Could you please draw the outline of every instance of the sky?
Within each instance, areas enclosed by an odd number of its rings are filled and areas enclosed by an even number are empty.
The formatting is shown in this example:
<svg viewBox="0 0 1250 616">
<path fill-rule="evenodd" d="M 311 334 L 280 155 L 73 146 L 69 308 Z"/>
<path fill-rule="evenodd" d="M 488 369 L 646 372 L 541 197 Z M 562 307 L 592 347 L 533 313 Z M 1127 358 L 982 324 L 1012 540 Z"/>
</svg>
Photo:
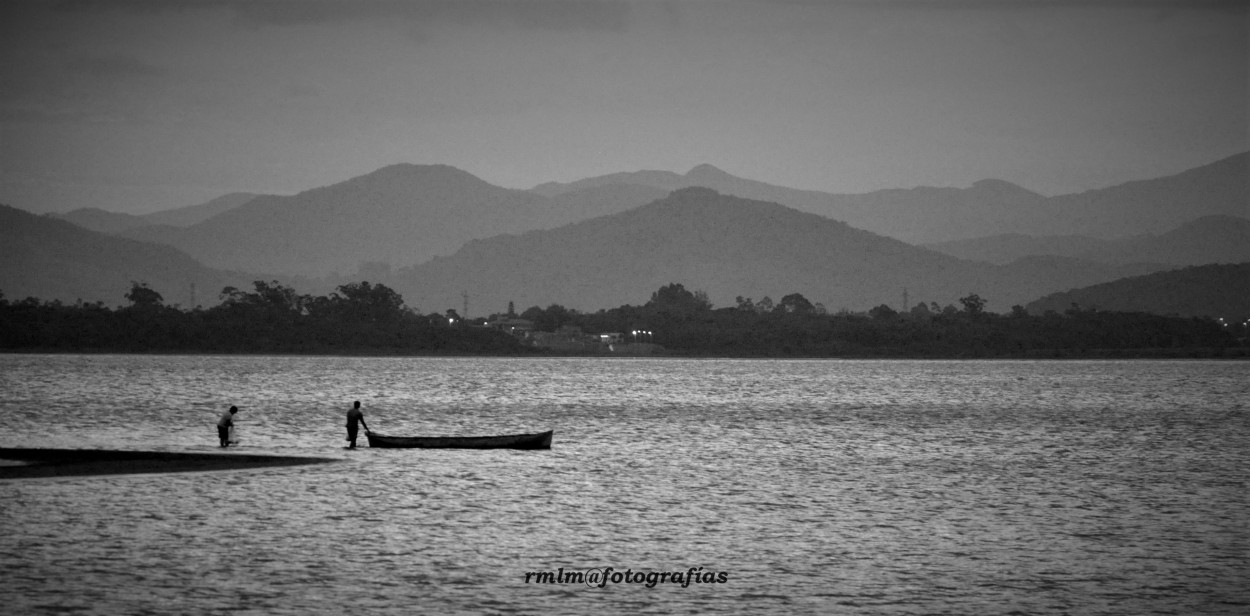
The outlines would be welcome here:
<svg viewBox="0 0 1250 616">
<path fill-rule="evenodd" d="M 287 194 L 331 184 L 395 163 L 450 164 L 498 186 L 524 188 L 618 172 L 657 169 L 683 173 L 704 162 L 741 177 L 797 188 L 843 193 L 921 186 L 965 186 L 993 177 L 1051 196 L 1169 175 L 1250 149 L 1250 1 L 984 0 L 773 1 L 371 1 L 7 0 L 0 4 L 0 203 L 40 213 L 90 207 L 136 214 L 192 205 L 235 191 Z"/>
</svg>

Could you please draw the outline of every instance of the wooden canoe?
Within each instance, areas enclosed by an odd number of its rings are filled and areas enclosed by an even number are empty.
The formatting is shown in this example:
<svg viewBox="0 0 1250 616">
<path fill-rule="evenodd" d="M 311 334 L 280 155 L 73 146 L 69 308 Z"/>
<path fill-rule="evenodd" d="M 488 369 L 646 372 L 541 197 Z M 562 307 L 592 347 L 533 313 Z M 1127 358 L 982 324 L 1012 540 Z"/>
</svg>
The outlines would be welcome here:
<svg viewBox="0 0 1250 616">
<path fill-rule="evenodd" d="M 388 436 L 366 431 L 366 434 L 370 447 L 381 448 L 453 448 L 476 449 L 521 449 L 525 450 L 550 449 L 553 431 L 542 432 L 542 433 L 493 436 L 459 437 L 410 437 Z"/>
</svg>

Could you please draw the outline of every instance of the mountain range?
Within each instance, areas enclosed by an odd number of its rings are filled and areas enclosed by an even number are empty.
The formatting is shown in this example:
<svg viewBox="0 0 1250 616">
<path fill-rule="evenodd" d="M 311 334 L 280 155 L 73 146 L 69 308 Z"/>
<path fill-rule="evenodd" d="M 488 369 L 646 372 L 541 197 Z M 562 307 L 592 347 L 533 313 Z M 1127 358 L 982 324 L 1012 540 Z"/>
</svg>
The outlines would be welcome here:
<svg viewBox="0 0 1250 616">
<path fill-rule="evenodd" d="M 153 226 L 133 228 L 124 232 L 125 237 L 175 246 L 211 267 L 312 276 L 351 275 L 370 263 L 384 263 L 390 266 L 411 265 L 453 252 L 469 240 L 562 224 L 594 214 L 593 208 L 583 212 L 566 203 L 529 192 L 495 186 L 459 169 L 442 165 L 420 166 L 400 163 L 339 183 L 289 196 L 264 195 L 208 220 L 187 227 Z M 622 207 L 610 198 L 611 207 Z"/>
<path fill-rule="evenodd" d="M 898 307 L 906 292 L 911 301 L 951 303 L 973 291 L 989 300 L 988 309 L 999 311 L 1057 292 L 1185 265 L 1246 261 L 1247 154 L 1241 154 L 1178 175 L 1049 199 L 998 179 L 981 181 L 968 188 L 920 188 L 848 195 L 801 191 L 739 178 L 704 164 L 683 175 L 661 171 L 621 173 L 565 184 L 547 183 L 528 191 L 496 187 L 462 170 L 442 165 L 393 165 L 347 181 L 287 196 L 235 193 L 206 204 L 137 217 L 81 210 L 61 217 L 107 233 L 77 240 L 99 246 L 98 253 L 130 254 L 136 241 L 173 247 L 197 261 L 172 288 L 187 288 L 189 278 L 226 280 L 253 279 L 320 277 L 322 287 L 367 277 L 398 289 L 411 305 L 434 310 L 460 306 L 465 293 L 482 313 L 500 311 L 510 301 L 521 307 L 556 304 L 588 310 L 642 302 L 659 286 L 675 282 L 707 292 L 716 305 L 732 305 L 738 295 L 757 299 L 797 292 L 832 309 L 862 310 L 883 303 Z M 18 277 L 8 260 L 0 287 L 11 299 L 40 277 L 36 271 Z M 84 253 L 67 249 L 59 263 L 17 254 L 11 246 L 9 260 L 31 267 L 64 267 Z M 1061 212 L 1085 225 L 1073 230 L 1067 221 L 1051 219 Z M 62 290 L 46 299 L 96 296 Z M 899 238 L 932 238 L 928 246 L 907 244 Z M 128 281 L 98 298 L 121 296 Z M 130 263 L 129 257 L 111 256 L 96 261 Z M 70 280 L 60 272 L 43 278 Z M 170 253 L 160 259 L 184 264 Z"/>
<path fill-rule="evenodd" d="M 982 180 L 967 188 L 920 187 L 908 189 L 886 189 L 863 194 L 838 194 L 792 189 L 736 177 L 708 165 L 699 165 L 683 176 L 662 170 L 612 174 L 565 184 L 549 183 L 536 186 L 532 191 L 548 196 L 617 184 L 647 186 L 671 190 L 698 185 L 741 197 L 779 203 L 800 210 L 847 222 L 852 226 L 915 244 L 928 244 L 1006 234 L 1055 235 L 1082 235 L 1106 239 L 1162 233 L 1202 216 L 1218 215 L 1250 218 L 1250 153 L 1242 153 L 1168 177 L 1132 182 L 1076 194 L 1046 197 L 1002 180 Z"/>
<path fill-rule="evenodd" d="M 1219 263 L 1250 262 L 1250 219 L 1231 216 L 1213 215 L 1193 220 L 1165 233 L 1144 235 L 1114 240 L 1101 239 L 1084 236 L 1039 236 L 1011 234 L 924 245 L 924 247 L 955 257 L 999 264 L 1004 264 L 1029 256 L 1064 256 L 1112 264 L 1155 263 L 1172 266 L 1186 266 Z"/>
<path fill-rule="evenodd" d="M 1250 263 L 1196 266 L 1128 278 L 1068 291 L 1050 294 L 1026 305 L 1031 313 L 1042 313 L 1049 310 L 1063 312 L 1072 308 L 1132 312 L 1142 312 L 1189 317 L 1224 318 L 1228 324 L 1239 323 L 1250 317 Z"/>
<path fill-rule="evenodd" d="M 1003 311 L 1057 289 L 1067 289 L 1157 270 L 1155 266 L 1113 266 L 1061 258 L 1036 257 L 1003 266 L 962 260 L 777 204 L 723 195 L 707 188 L 686 188 L 639 208 L 555 229 L 471 241 L 453 255 L 399 271 L 387 281 L 413 305 L 439 310 L 460 305 L 464 294 L 483 311 L 502 312 L 509 302 L 522 306 L 557 304 L 582 311 L 644 302 L 657 288 L 677 281 L 706 293 L 715 306 L 734 306 L 738 296 L 776 299 L 797 292 L 831 310 L 862 310 L 879 304 L 900 305 L 905 289 L 913 303 L 919 301 L 958 304 L 958 298 L 975 292 L 986 299 L 989 310 Z"/>
<path fill-rule="evenodd" d="M 167 304 L 187 306 L 216 304 L 218 293 L 226 286 L 250 286 L 251 275 L 218 271 L 206 267 L 185 254 L 168 246 L 131 240 L 84 229 L 67 221 L 34 214 L 0 204 L 0 290 L 6 299 L 18 301 L 31 297 L 47 301 L 57 300 L 65 303 L 102 301 L 111 306 L 127 304 L 124 296 L 135 282 L 144 282 L 163 296 Z"/>
<path fill-rule="evenodd" d="M 357 274 L 363 266 L 384 264 L 384 269 L 410 266 L 453 253 L 469 240 L 547 229 L 635 209 L 681 188 L 700 186 L 725 194 L 775 203 L 838 220 L 859 228 L 912 243 L 936 242 L 1008 234 L 1077 233 L 1097 239 L 1165 232 L 1200 217 L 1214 215 L 1247 217 L 1247 156 L 1243 154 L 1173 176 L 1064 197 L 1047 198 L 1002 181 L 984 180 L 968 188 L 921 188 L 878 191 L 863 195 L 838 195 L 790 189 L 736 177 L 704 164 L 683 175 L 661 171 L 621 173 L 564 184 L 547 183 L 526 191 L 496 187 L 462 170 L 442 165 L 394 165 L 342 182 L 288 196 L 258 195 L 221 214 L 185 226 L 153 225 L 126 228 L 118 233 L 131 238 L 175 246 L 208 266 L 221 269 L 272 272 L 313 277 Z"/>
<path fill-rule="evenodd" d="M 154 225 L 166 225 L 178 227 L 185 227 L 193 225 L 245 204 L 259 195 L 251 193 L 231 193 L 202 204 L 160 211 L 143 215 L 134 215 L 103 210 L 96 208 L 84 208 L 52 216 L 65 220 L 87 229 L 104 233 L 117 234 L 133 228 Z"/>
</svg>

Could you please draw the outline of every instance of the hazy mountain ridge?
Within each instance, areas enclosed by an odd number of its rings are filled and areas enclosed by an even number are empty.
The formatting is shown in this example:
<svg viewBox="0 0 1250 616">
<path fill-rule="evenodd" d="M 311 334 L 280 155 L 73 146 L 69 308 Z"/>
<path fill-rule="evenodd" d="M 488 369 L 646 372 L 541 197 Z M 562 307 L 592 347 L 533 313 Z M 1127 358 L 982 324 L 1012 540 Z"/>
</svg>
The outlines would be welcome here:
<svg viewBox="0 0 1250 616">
<path fill-rule="evenodd" d="M 567 223 L 620 213 L 665 197 L 672 191 L 653 187 L 634 184 L 609 184 L 601 186 L 589 187 L 563 193 L 550 197 L 559 211 L 573 213 Z"/>
<path fill-rule="evenodd" d="M 453 252 L 470 240 L 566 223 L 631 205 L 637 194 L 654 195 L 655 190 L 632 187 L 610 187 L 550 199 L 533 193 L 494 186 L 462 170 L 443 165 L 400 165 L 388 166 L 366 175 L 291 196 L 264 196 L 198 224 L 182 229 L 155 227 L 130 229 L 125 236 L 177 246 L 210 266 L 251 271 L 272 271 L 309 276 L 355 273 L 363 264 L 381 262 L 396 267 L 420 263 Z"/>
<path fill-rule="evenodd" d="M 863 195 L 839 195 L 791 189 L 736 177 L 704 163 L 681 175 L 665 171 L 618 173 L 566 184 L 548 183 L 526 192 L 496 187 L 466 172 L 447 166 L 398 164 L 339 183 L 289 196 L 261 196 L 183 230 L 158 226 L 124 230 L 124 236 L 172 245 L 213 267 L 305 275 L 353 274 L 365 263 L 386 263 L 393 267 L 419 264 L 437 255 L 449 255 L 469 240 L 553 227 L 639 207 L 679 187 L 707 186 L 721 193 L 777 203 L 840 220 L 858 228 L 908 241 L 936 237 L 982 237 L 995 230 L 1040 229 L 1054 224 L 1050 204 L 1059 198 L 1047 198 L 1001 180 L 980 180 L 968 188 L 887 189 Z M 1121 192 L 1135 198 L 1143 187 L 1164 192 L 1175 202 L 1190 203 L 1205 195 L 1245 194 L 1245 154 L 1170 177 L 1081 194 L 1083 198 L 1120 213 L 1116 236 L 1131 233 L 1134 220 L 1145 219 L 1117 199 Z M 1188 213 L 1230 207 L 1223 201 L 1170 214 L 1186 223 Z M 1040 254 L 1076 255 L 1079 251 L 1050 249 Z M 1071 209 L 1078 202 L 1059 200 Z M 1185 197 L 1187 189 L 1199 197 Z"/>
<path fill-rule="evenodd" d="M 1075 290 L 1051 294 L 1028 304 L 1027 309 L 1032 313 L 1039 314 L 1049 310 L 1061 313 L 1074 308 L 1088 310 L 1093 309 L 1111 311 L 1148 312 L 1157 314 L 1199 317 L 1223 317 L 1228 321 L 1250 318 L 1250 263 L 1195 266 L 1122 279 Z"/>
<path fill-rule="evenodd" d="M 1250 262 L 1250 219 L 1224 215 L 1213 215 L 1196 219 L 1164 233 L 1122 240 L 1082 253 L 1081 257 L 1106 263 L 1157 262 L 1175 266 L 1188 266 L 1213 264 Z"/>
<path fill-rule="evenodd" d="M 49 218 L 63 220 L 88 230 L 109 234 L 117 234 L 132 228 L 143 226 L 149 224 L 146 220 L 139 216 L 123 213 L 108 211 L 96 208 L 83 208 L 62 214 L 58 213 L 48 214 Z"/>
<path fill-rule="evenodd" d="M 1046 197 L 1002 180 L 981 180 L 966 188 L 919 187 L 907 189 L 885 189 L 863 194 L 839 194 L 793 189 L 735 177 L 708 165 L 700 165 L 684 175 L 658 171 L 613 174 L 566 184 L 548 183 L 532 189 L 548 195 L 612 183 L 631 183 L 667 189 L 701 186 L 742 197 L 780 203 L 796 209 L 845 221 L 853 226 L 917 244 L 926 244 L 1008 234 L 1051 235 L 1082 235 L 1108 239 L 1150 233 L 1162 233 L 1191 220 L 1210 215 L 1250 217 L 1250 153 L 1242 153 L 1164 178 L 1136 181 L 1077 194 Z"/>
<path fill-rule="evenodd" d="M 1239 154 L 1167 177 L 1129 182 L 1111 187 L 1048 198 L 1048 215 L 1030 232 L 1041 235 L 1083 234 L 1109 238 L 1163 233 L 1190 221 L 1207 216 L 1218 215 L 1250 218 L 1250 152 Z"/>
<path fill-rule="evenodd" d="M 291 196 L 265 196 L 186 229 L 154 228 L 132 230 L 128 236 L 175 245 L 211 266 L 254 271 L 272 271 L 313 276 L 355 272 L 363 262 L 385 262 L 397 265 L 417 263 L 454 250 L 476 236 L 528 229 L 531 221 L 549 216 L 550 202 L 542 197 L 490 185 L 468 173 L 446 166 L 393 165 L 334 185 L 314 189 Z"/>
<path fill-rule="evenodd" d="M 675 282 L 706 292 L 716 306 L 733 306 L 738 295 L 758 300 L 767 295 L 775 300 L 795 291 L 833 311 L 841 309 L 862 310 L 884 303 L 899 308 L 905 288 L 912 304 L 921 301 L 957 304 L 958 298 L 974 292 L 988 300 L 990 310 L 1004 311 L 1058 288 L 1073 288 L 1142 272 L 1141 268 L 1122 268 L 1054 259 L 1025 260 L 1013 266 L 998 266 L 961 260 L 777 204 L 723 195 L 709 189 L 689 188 L 637 209 L 563 227 L 471 242 L 452 256 L 402 270 L 390 281 L 412 304 L 429 311 L 461 306 L 461 293 L 468 292 L 474 315 L 502 311 L 510 301 L 519 308 L 557 304 L 586 311 L 644 302 L 658 287 Z"/>
<path fill-rule="evenodd" d="M 188 256 L 170 247 L 127 239 L 84 229 L 67 221 L 36 215 L 0 204 L 0 289 L 8 300 L 19 300 L 31 297 L 46 301 L 57 300 L 68 303 L 104 301 L 108 305 L 122 305 L 133 281 L 144 282 L 163 295 L 167 303 L 191 306 L 191 284 L 196 286 L 196 304 L 214 305 L 223 286 L 249 286 L 252 276 L 207 268 Z"/>
<path fill-rule="evenodd" d="M 704 163 L 683 175 L 659 171 L 613 174 L 566 184 L 549 183 L 534 188 L 548 194 L 620 183 L 644 185 L 670 190 L 698 186 L 708 187 L 718 192 L 750 199 L 779 203 L 795 209 L 844 221 L 853 226 L 913 243 L 933 235 L 945 237 L 980 221 L 1021 215 L 1022 209 L 1045 198 L 1002 180 L 983 180 L 966 189 L 922 187 L 905 189 L 887 189 L 865 194 L 837 194 L 789 188 L 737 177 Z"/>
<path fill-rule="evenodd" d="M 213 217 L 241 206 L 260 196 L 254 193 L 236 192 L 224 195 L 201 204 L 161 211 L 148 214 L 141 217 L 149 224 L 185 227 L 200 223 Z"/>
<path fill-rule="evenodd" d="M 205 203 L 140 215 L 111 212 L 95 208 L 84 208 L 61 214 L 52 214 L 53 217 L 66 220 L 89 230 L 112 234 L 119 234 L 131 229 L 149 225 L 164 225 L 178 227 L 184 227 L 199 223 L 212 217 L 240 206 L 259 196 L 252 193 L 237 192 L 221 196 Z"/>
<path fill-rule="evenodd" d="M 450 166 L 399 164 L 342 182 L 289 196 L 260 195 L 186 228 L 154 224 L 124 231 L 125 237 L 174 245 L 214 268 L 279 274 L 247 276 L 248 280 L 333 274 L 393 283 L 414 305 L 440 310 L 461 305 L 460 292 L 468 290 L 485 312 L 501 311 L 509 300 L 522 306 L 558 304 L 590 310 L 643 302 L 657 287 L 676 281 L 708 292 L 719 306 L 731 305 L 737 295 L 759 298 L 798 292 L 833 309 L 862 310 L 883 303 L 899 308 L 905 287 L 911 301 L 950 303 L 973 291 L 989 300 L 991 310 L 1002 311 L 1060 289 L 1072 289 L 1171 267 L 1149 257 L 1164 245 L 1136 244 L 1118 256 L 1098 252 L 1109 246 L 1127 247 L 1131 242 L 1084 238 L 1094 250 L 1029 257 L 1002 267 L 960 260 L 772 200 L 742 198 L 696 188 L 681 189 L 672 197 L 664 188 L 629 182 L 640 177 L 657 184 L 727 184 L 739 193 L 778 194 L 819 206 L 830 204 L 828 194 L 782 188 L 738 178 L 704 164 L 683 175 L 659 171 L 604 176 L 564 185 L 543 185 L 552 196 L 501 188 Z M 861 211 L 919 210 L 927 215 L 895 224 L 897 228 L 922 228 L 952 211 L 996 224 L 989 211 L 1000 211 L 1004 221 L 1020 210 L 1039 215 L 1048 199 L 1007 182 L 985 179 L 966 189 L 940 188 L 892 189 L 857 197 Z M 1216 220 L 1217 228 L 1203 232 L 1203 220 L 1156 239 L 1170 244 L 1177 258 L 1202 259 L 1218 246 L 1236 246 L 1243 219 Z M 1242 155 L 1182 175 L 1181 188 L 1212 177 L 1229 179 Z M 1072 254 L 1106 258 L 1106 264 L 1074 258 Z M 1169 194 L 1183 202 L 1193 202 L 1173 186 Z"/>
<path fill-rule="evenodd" d="M 1173 266 L 1183 266 L 1222 263 L 1237 263 L 1250 261 L 1250 219 L 1228 216 L 1214 215 L 1195 219 L 1165 233 L 1114 240 L 1107 240 L 1082 236 L 1039 236 L 1011 234 L 925 245 L 924 247 L 955 257 L 998 264 L 1005 264 L 1027 256 L 1065 256 L 1110 264 L 1157 263 Z"/>
<path fill-rule="evenodd" d="M 635 172 L 621 172 L 584 179 L 565 184 L 554 182 L 549 182 L 533 187 L 531 191 L 544 196 L 551 197 L 572 192 L 615 185 L 623 185 L 646 186 L 670 192 L 677 189 L 690 186 L 683 176 L 673 172 L 657 170 L 644 170 Z"/>
<path fill-rule="evenodd" d="M 1077 235 L 1069 236 L 1038 236 L 1014 233 L 926 244 L 923 247 L 957 258 L 1004 265 L 1025 257 L 1038 256 L 1055 256 L 1072 257 L 1107 246 L 1114 241 Z"/>
</svg>

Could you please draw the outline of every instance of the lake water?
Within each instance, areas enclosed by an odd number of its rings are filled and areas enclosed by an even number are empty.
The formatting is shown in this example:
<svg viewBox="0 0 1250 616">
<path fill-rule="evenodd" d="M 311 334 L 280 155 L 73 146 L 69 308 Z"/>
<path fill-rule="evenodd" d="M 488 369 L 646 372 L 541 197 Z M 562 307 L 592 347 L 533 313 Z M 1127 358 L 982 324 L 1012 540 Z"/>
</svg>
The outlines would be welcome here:
<svg viewBox="0 0 1250 616">
<path fill-rule="evenodd" d="M 214 422 L 231 403 L 239 406 L 240 453 L 324 456 L 342 461 L 314 466 L 200 473 L 0 480 L 0 603 L 8 613 L 503 614 L 1245 614 L 1250 608 L 1250 529 L 1246 487 L 1250 458 L 1250 363 L 1189 361 L 761 361 L 642 359 L 446 359 L 167 356 L 1 355 L 0 360 L 0 446 L 218 452 Z M 470 435 L 556 430 L 551 451 L 343 450 L 345 411 L 358 398 L 374 431 L 400 435 Z M 564 575 L 609 567 L 635 576 L 602 586 L 537 582 L 536 572 Z"/>
</svg>

